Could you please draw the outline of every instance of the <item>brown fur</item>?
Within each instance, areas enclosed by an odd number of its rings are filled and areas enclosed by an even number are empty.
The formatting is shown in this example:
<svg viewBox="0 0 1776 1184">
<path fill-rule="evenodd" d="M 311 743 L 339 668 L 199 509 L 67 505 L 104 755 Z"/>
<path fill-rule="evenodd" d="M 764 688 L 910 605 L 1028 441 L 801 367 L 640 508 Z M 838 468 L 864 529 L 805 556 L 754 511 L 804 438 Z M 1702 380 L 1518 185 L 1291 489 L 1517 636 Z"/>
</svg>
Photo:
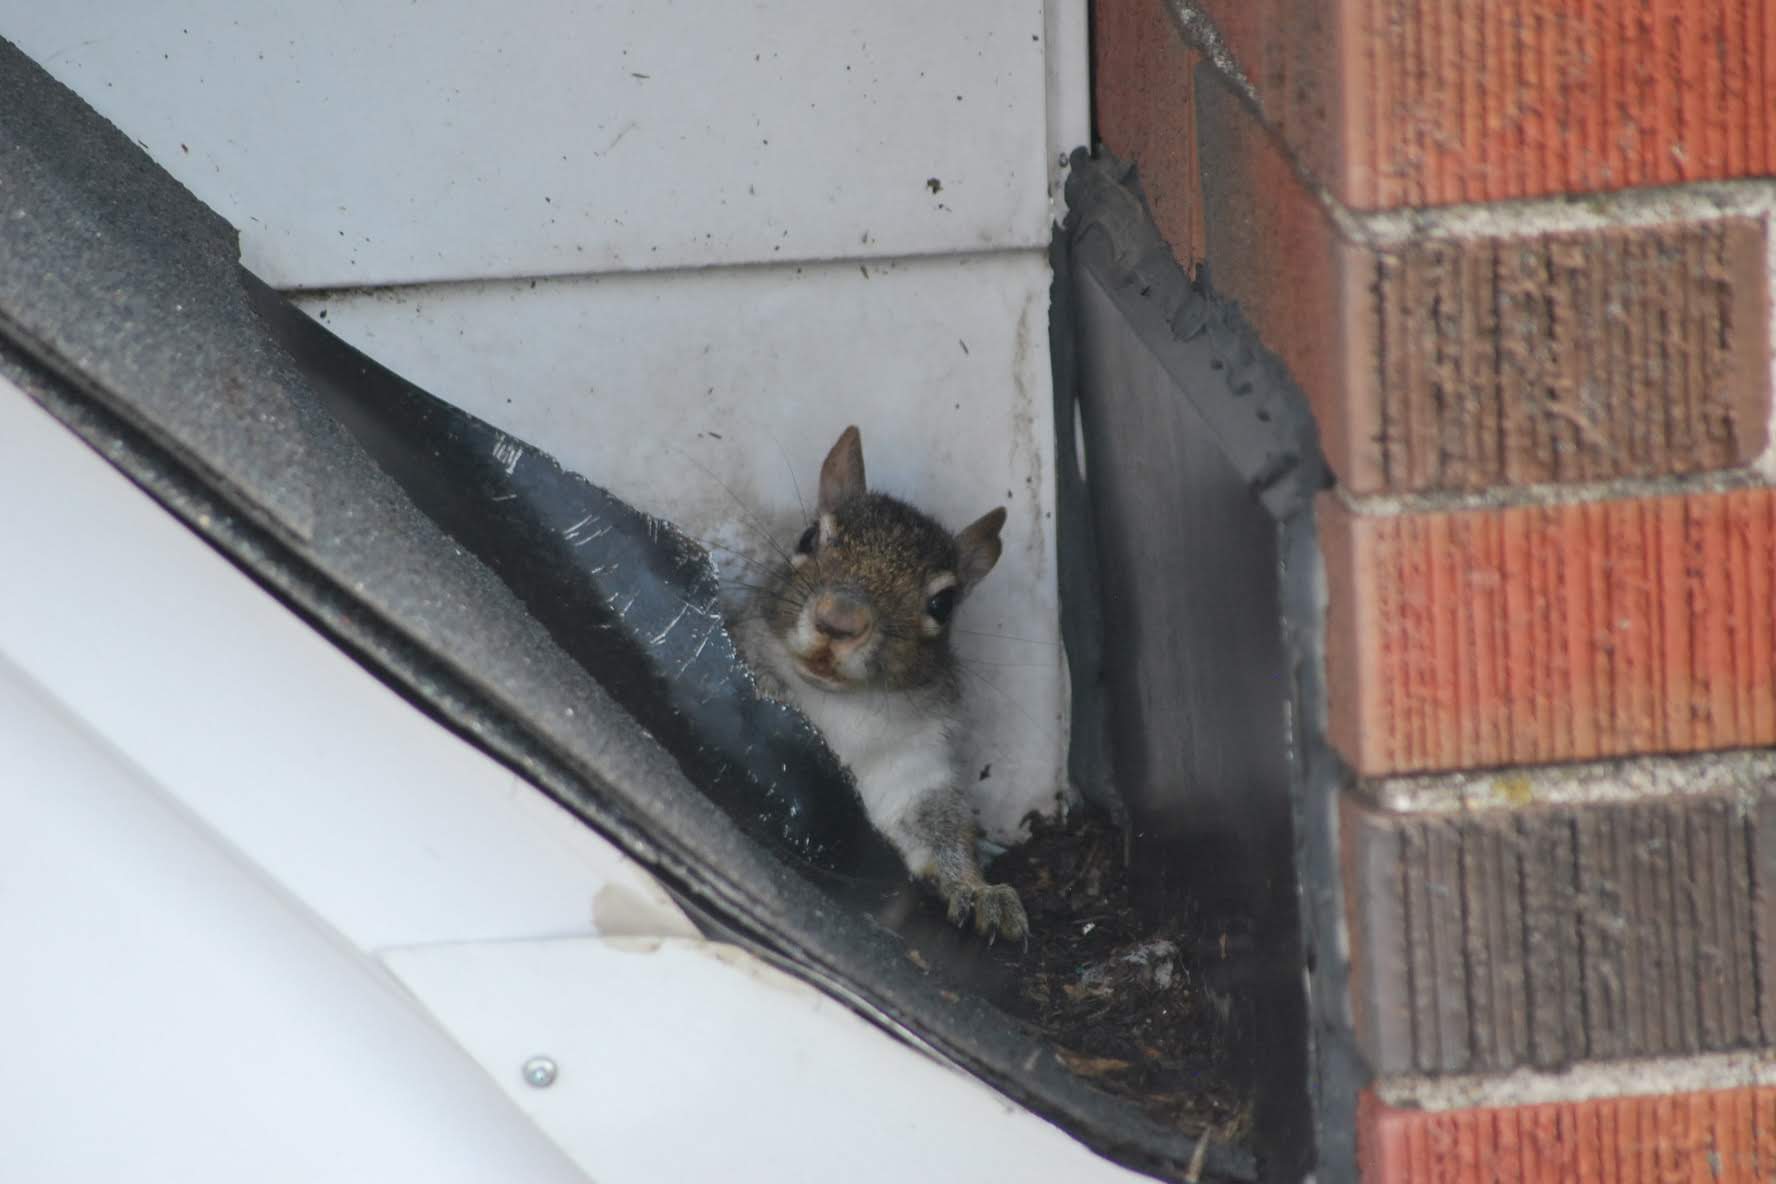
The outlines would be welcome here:
<svg viewBox="0 0 1776 1184">
<path fill-rule="evenodd" d="M 836 528 L 831 539 L 816 548 L 812 558 L 798 568 L 784 567 L 777 572 L 768 596 L 768 619 L 774 633 L 783 638 L 792 630 L 804 601 L 829 587 L 842 589 L 864 599 L 873 607 L 883 639 L 872 660 L 869 685 L 900 691 L 942 686 L 955 692 L 957 679 L 947 626 L 933 638 L 924 634 L 926 588 L 936 575 L 957 570 L 960 557 L 956 540 L 928 516 L 888 495 L 865 493 L 848 498 L 832 510 Z"/>
</svg>

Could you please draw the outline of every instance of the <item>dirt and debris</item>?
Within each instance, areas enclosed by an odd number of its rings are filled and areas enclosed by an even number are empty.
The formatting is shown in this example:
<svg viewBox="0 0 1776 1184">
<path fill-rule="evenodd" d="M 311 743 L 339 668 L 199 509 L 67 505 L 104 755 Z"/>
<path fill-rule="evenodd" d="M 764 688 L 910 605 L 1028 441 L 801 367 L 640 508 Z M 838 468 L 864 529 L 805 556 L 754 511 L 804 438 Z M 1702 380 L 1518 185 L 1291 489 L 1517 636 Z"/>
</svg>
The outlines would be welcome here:
<svg viewBox="0 0 1776 1184">
<path fill-rule="evenodd" d="M 1032 819 L 1032 838 L 994 861 L 988 877 L 1017 887 L 1032 925 L 1030 943 L 1016 958 L 1015 989 L 995 999 L 1002 1008 L 1039 1029 L 1065 1065 L 1098 1088 L 1136 1102 L 1153 1118 L 1190 1132 L 1213 1129 L 1219 1138 L 1240 1142 L 1249 1132 L 1251 992 L 1240 987 L 1249 972 L 1250 935 L 1237 926 L 1207 921 L 1186 904 L 1165 910 L 1159 921 L 1144 920 L 1128 878 L 1122 834 L 1099 812 L 1077 812 L 1065 821 Z"/>
</svg>

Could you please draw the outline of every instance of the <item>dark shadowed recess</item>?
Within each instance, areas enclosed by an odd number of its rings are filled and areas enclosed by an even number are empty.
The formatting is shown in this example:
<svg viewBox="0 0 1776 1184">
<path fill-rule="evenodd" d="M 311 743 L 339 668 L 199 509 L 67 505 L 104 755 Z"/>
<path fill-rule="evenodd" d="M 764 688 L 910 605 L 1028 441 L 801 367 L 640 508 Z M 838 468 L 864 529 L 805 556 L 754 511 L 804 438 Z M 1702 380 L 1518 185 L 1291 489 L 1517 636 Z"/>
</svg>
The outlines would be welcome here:
<svg viewBox="0 0 1776 1184">
<path fill-rule="evenodd" d="M 1074 153 L 1068 190 L 1074 392 L 1084 460 L 1070 474 L 1068 440 L 1061 441 L 1062 484 L 1083 487 L 1092 513 L 1075 528 L 1095 536 L 1097 649 L 1067 644 L 1074 661 L 1076 728 L 1101 753 L 1107 785 L 1076 776 L 1082 786 L 1114 801 L 1127 835 L 1130 883 L 1138 905 L 1156 919 L 1196 913 L 1198 934 L 1229 933 L 1245 941 L 1237 977 L 1258 1018 L 1232 1056 L 1251 1092 L 1251 1139 L 1265 1180 L 1342 1179 L 1353 1162 L 1354 1096 L 1361 1075 L 1343 1022 L 1347 973 L 1335 938 L 1340 908 L 1331 804 L 1344 770 L 1324 742 L 1318 558 L 1312 500 L 1330 481 L 1305 399 L 1235 306 L 1216 297 L 1207 269 L 1189 277 L 1158 233 L 1132 171 L 1108 156 Z M 1076 408 L 1063 406 L 1056 421 L 1072 426 Z M 1068 616 L 1063 582 L 1063 631 L 1080 626 Z"/>
</svg>

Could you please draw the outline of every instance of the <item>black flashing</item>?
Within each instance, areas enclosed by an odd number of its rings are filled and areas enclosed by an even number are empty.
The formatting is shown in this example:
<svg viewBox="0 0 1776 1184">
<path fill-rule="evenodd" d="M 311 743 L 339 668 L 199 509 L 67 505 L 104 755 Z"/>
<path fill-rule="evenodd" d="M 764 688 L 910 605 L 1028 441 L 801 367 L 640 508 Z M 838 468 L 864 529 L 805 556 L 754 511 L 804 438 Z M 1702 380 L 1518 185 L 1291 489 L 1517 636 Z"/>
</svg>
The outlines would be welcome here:
<svg viewBox="0 0 1776 1184">
<path fill-rule="evenodd" d="M 1314 497 L 1332 483 L 1306 399 L 1236 306 L 1218 297 L 1206 271 L 1189 276 L 1159 234 L 1132 171 L 1107 155 L 1073 154 L 1068 189 L 1075 310 L 1090 471 L 1106 473 L 1086 481 L 1099 505 L 1103 651 L 1116 787 L 1138 856 L 1180 898 L 1251 915 L 1261 962 L 1252 985 L 1262 1017 L 1255 1043 L 1257 1167 L 1265 1180 L 1355 1181 L 1355 1098 L 1367 1075 L 1350 1035 L 1347 956 L 1342 950 L 1336 795 L 1347 774 L 1325 739 L 1321 564 L 1314 524 Z"/>
</svg>

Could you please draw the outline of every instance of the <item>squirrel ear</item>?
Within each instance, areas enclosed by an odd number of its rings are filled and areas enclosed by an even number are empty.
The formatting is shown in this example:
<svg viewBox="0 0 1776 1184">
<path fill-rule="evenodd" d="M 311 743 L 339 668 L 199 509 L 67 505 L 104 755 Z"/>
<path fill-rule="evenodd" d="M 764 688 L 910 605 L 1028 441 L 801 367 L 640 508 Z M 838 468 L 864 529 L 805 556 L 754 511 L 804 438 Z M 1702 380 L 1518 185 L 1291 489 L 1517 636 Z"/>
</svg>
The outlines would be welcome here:
<svg viewBox="0 0 1776 1184">
<path fill-rule="evenodd" d="M 820 474 L 818 500 L 818 511 L 823 514 L 832 513 L 842 502 L 866 492 L 864 463 L 859 429 L 854 425 L 846 428 L 825 459 Z"/>
<path fill-rule="evenodd" d="M 1006 508 L 999 507 L 986 514 L 959 533 L 956 539 L 960 555 L 958 578 L 964 589 L 972 588 L 992 570 L 1002 553 L 1002 546 L 999 536 L 1007 517 Z"/>
</svg>

